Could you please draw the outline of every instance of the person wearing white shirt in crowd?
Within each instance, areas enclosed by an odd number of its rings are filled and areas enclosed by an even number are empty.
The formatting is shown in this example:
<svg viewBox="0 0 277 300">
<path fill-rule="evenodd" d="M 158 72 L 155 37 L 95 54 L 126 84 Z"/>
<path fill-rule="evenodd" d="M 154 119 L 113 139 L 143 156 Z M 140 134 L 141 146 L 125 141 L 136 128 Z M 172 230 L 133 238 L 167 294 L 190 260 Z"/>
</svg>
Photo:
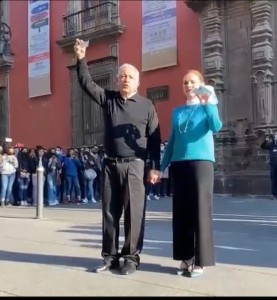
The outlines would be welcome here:
<svg viewBox="0 0 277 300">
<path fill-rule="evenodd" d="M 7 146 L 3 148 L 3 154 L 0 155 L 0 159 L 1 181 L 1 206 L 9 205 L 11 200 L 12 190 L 13 184 L 15 179 L 16 173 L 18 166 L 18 160 L 15 154 L 13 147 L 6 145 Z"/>
</svg>

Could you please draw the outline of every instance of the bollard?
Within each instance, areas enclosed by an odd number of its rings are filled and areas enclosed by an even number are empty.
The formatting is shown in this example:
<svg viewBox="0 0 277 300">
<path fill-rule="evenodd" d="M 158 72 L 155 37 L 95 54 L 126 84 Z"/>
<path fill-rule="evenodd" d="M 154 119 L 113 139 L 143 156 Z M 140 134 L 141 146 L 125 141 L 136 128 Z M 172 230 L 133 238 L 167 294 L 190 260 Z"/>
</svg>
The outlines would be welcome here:
<svg viewBox="0 0 277 300">
<path fill-rule="evenodd" d="M 43 217 L 43 213 L 44 195 L 44 168 L 41 166 L 40 165 L 37 169 L 37 201 L 36 214 L 36 218 L 38 219 L 42 219 Z"/>
</svg>

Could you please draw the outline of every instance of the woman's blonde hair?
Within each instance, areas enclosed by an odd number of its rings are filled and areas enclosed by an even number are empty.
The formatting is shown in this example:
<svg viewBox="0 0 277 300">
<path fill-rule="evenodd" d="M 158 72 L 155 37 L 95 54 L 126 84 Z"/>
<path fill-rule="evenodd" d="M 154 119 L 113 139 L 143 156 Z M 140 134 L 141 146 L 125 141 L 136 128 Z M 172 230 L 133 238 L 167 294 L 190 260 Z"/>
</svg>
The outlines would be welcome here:
<svg viewBox="0 0 277 300">
<path fill-rule="evenodd" d="M 188 70 L 186 73 L 186 75 L 190 73 L 192 73 L 196 75 L 200 80 L 201 82 L 205 82 L 203 74 L 199 71 L 198 70 L 190 69 L 192 70 Z"/>
</svg>

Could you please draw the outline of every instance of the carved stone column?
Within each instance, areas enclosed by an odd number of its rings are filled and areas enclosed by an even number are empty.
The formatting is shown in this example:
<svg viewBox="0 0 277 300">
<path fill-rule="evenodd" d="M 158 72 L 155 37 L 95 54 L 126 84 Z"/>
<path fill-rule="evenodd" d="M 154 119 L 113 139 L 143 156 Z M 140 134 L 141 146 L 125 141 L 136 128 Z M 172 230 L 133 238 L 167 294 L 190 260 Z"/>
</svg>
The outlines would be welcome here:
<svg viewBox="0 0 277 300">
<path fill-rule="evenodd" d="M 202 64 L 207 84 L 214 86 L 219 102 L 218 106 L 220 115 L 223 122 L 223 128 L 216 136 L 216 142 L 215 151 L 216 159 L 215 170 L 216 178 L 218 177 L 224 180 L 224 175 L 226 155 L 226 144 L 230 144 L 229 140 L 228 119 L 227 108 L 224 99 L 224 65 L 222 31 L 223 27 L 222 18 L 222 9 L 218 1 L 209 1 L 209 3 L 205 5 L 201 12 L 202 34 Z M 225 185 L 221 182 L 220 189 Z M 217 190 L 217 180 L 215 180 L 216 184 L 215 185 Z"/>
<path fill-rule="evenodd" d="M 228 121 L 227 118 L 227 111 L 226 106 L 224 102 L 224 76 L 223 69 L 224 65 L 223 52 L 223 44 L 221 36 L 222 18 L 221 19 L 222 12 L 219 6 L 217 1 L 210 1 L 208 5 L 203 10 L 201 15 L 203 28 L 202 27 L 203 34 L 203 38 L 202 42 L 203 48 L 203 67 L 205 76 L 207 80 L 207 83 L 213 85 L 216 91 L 217 95 L 219 99 L 219 108 L 221 116 L 223 120 L 224 125 L 226 125 Z"/>
<path fill-rule="evenodd" d="M 3 64 L 2 54 L 1 56 L 0 54 L 0 71 L 1 75 L 0 80 L 1 98 L 0 111 L 0 117 L 1 121 L 0 128 L 0 140 L 3 141 L 5 137 L 11 136 L 10 135 L 10 106 L 9 91 L 9 87 L 8 85 L 9 81 L 9 77 L 11 66 Z"/>
<path fill-rule="evenodd" d="M 253 1 L 251 5 L 251 9 L 253 21 L 253 28 L 251 36 L 252 42 L 252 68 L 253 90 L 254 88 L 253 98 L 255 110 L 254 122 L 255 122 L 255 131 L 262 130 L 266 132 L 266 133 L 277 127 L 273 117 L 272 84 L 274 75 L 273 72 L 273 58 L 272 35 L 272 29 L 270 25 L 272 6 L 272 1 L 268 0 L 261 1 Z"/>
</svg>

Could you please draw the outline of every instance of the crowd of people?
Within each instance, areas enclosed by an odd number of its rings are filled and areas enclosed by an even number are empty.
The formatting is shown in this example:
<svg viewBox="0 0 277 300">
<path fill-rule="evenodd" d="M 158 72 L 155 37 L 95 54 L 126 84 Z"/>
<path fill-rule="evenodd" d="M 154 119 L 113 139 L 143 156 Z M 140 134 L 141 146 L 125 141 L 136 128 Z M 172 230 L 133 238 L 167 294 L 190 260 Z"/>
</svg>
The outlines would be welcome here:
<svg viewBox="0 0 277 300">
<path fill-rule="evenodd" d="M 13 146 L 9 143 L 5 142 L 0 148 L 1 197 L 1 206 L 15 205 L 20 206 L 32 205 L 37 206 L 37 167 L 43 166 L 44 190 L 44 205 L 54 206 L 61 203 L 66 204 L 70 203 L 85 204 L 91 202 L 101 201 L 100 190 L 100 185 L 101 163 L 104 154 L 102 147 L 97 146 L 80 148 L 69 148 L 65 154 L 60 146 L 48 149 L 41 146 L 34 148 L 27 148 L 23 144 Z"/>
<path fill-rule="evenodd" d="M 94 203 L 101 200 L 101 166 L 104 156 L 104 150 L 102 145 L 98 146 L 68 149 L 65 154 L 60 146 L 53 148 L 46 149 L 40 145 L 35 148 L 28 148 L 19 143 L 12 147 L 9 143 L 4 143 L 0 148 L 0 159 L 2 163 L 0 170 L 1 206 L 13 205 L 18 206 L 37 206 L 37 169 L 41 160 L 41 164 L 44 169 L 44 204 L 51 206 L 73 203 L 81 204 Z M 158 200 L 162 197 L 168 197 L 172 196 L 172 186 L 169 174 L 169 167 L 163 174 L 160 182 L 153 184 L 145 182 L 147 200 Z M 161 160 L 167 144 L 167 142 L 161 143 Z M 145 171 L 147 172 L 147 162 Z"/>
</svg>

